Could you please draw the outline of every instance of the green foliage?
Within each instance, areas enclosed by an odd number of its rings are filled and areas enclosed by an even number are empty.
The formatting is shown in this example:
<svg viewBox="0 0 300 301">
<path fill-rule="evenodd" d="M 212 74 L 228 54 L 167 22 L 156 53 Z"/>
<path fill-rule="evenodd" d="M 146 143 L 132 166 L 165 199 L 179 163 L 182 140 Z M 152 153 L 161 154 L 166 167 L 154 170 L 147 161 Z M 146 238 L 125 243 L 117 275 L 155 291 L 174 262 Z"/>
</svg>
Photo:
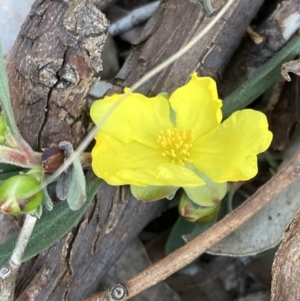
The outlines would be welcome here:
<svg viewBox="0 0 300 301">
<path fill-rule="evenodd" d="M 216 222 L 216 217 L 213 221 L 206 223 L 198 224 L 189 222 L 183 218 L 179 217 L 176 222 L 172 229 L 172 230 L 168 238 L 165 248 L 165 254 L 168 255 L 177 249 L 185 245 L 189 240 L 187 241 L 185 237 L 188 236 L 196 237 L 205 231 L 209 228 Z M 187 267 L 191 266 L 191 265 L 195 264 L 196 260 L 189 265 Z"/>
<path fill-rule="evenodd" d="M 0 163 L 0 183 L 5 180 L 11 177 L 20 173 L 21 171 L 26 172 L 27 170 L 18 166 L 12 165 L 10 164 Z"/>
<path fill-rule="evenodd" d="M 9 128 L 11 132 L 14 136 L 15 137 L 19 136 L 19 132 L 15 122 L 15 120 L 13 112 L 11 105 L 10 98 L 8 81 L 6 71 L 4 58 L 1 45 L 0 43 L 0 102 L 5 118 L 7 127 Z"/>
<path fill-rule="evenodd" d="M 77 156 L 74 160 L 73 164 L 70 167 L 68 171 L 69 179 L 69 187 L 67 201 L 71 210 L 77 210 L 81 208 L 86 201 L 86 182 L 82 167 L 80 161 L 79 157 Z"/>
<path fill-rule="evenodd" d="M 168 238 L 165 248 L 165 254 L 167 255 L 171 253 L 177 249 L 181 247 L 186 243 L 184 239 L 183 240 L 183 236 L 192 232 L 196 225 L 197 224 L 188 221 L 181 217 L 179 217 L 176 222 L 172 229 L 172 230 Z"/>
<path fill-rule="evenodd" d="M 256 70 L 256 72 L 246 81 L 242 84 L 231 94 L 225 98 L 222 110 L 223 112 L 224 118 L 226 118 L 231 114 L 236 111 L 246 107 L 261 95 L 277 81 L 281 75 L 280 73 L 282 64 L 286 62 L 295 58 L 299 54 L 300 50 L 300 35 L 290 41 L 273 57 L 265 64 Z"/>
</svg>

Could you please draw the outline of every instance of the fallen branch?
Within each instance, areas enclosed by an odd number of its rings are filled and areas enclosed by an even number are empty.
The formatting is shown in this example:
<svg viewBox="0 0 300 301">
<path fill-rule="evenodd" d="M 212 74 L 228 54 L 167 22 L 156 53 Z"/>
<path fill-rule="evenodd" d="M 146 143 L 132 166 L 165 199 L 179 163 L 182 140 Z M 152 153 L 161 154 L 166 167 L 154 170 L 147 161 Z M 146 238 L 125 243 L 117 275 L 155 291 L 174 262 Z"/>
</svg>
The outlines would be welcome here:
<svg viewBox="0 0 300 301">
<path fill-rule="evenodd" d="M 214 245 L 238 228 L 293 182 L 300 177 L 300 149 L 295 155 L 284 168 L 280 171 L 267 183 L 263 186 L 245 202 L 205 232 L 181 248 L 175 251 L 168 256 L 154 264 L 145 270 L 133 277 L 125 283 L 123 293 L 126 292 L 125 298 L 119 299 L 114 299 L 116 287 L 120 291 L 120 284 L 84 300 L 85 301 L 107 301 L 120 300 L 124 301 L 129 299 L 148 288 L 163 280 L 190 263 Z"/>
</svg>

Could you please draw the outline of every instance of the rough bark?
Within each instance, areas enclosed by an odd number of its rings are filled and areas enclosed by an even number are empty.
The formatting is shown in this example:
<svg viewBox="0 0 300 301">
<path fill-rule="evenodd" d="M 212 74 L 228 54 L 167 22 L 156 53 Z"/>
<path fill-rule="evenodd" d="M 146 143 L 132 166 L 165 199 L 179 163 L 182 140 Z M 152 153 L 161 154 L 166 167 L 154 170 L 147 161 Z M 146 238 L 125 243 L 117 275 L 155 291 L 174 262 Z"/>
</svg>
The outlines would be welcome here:
<svg viewBox="0 0 300 301">
<path fill-rule="evenodd" d="M 27 19 L 23 25 L 19 35 L 7 59 L 7 68 L 9 79 L 12 105 L 15 109 L 15 116 L 22 135 L 36 151 L 44 147 L 49 147 L 51 143 L 57 143 L 64 140 L 68 140 L 76 147 L 81 140 L 85 132 L 83 126 L 85 107 L 85 97 L 96 78 L 98 72 L 102 70 L 101 54 L 109 24 L 104 15 L 93 5 L 86 1 L 49 1 L 41 0 L 35 2 Z"/>
<path fill-rule="evenodd" d="M 284 239 L 279 248 L 275 256 L 272 269 L 272 277 L 271 300 L 274 301 L 296 301 L 300 300 L 300 288 L 299 283 L 300 271 L 299 266 L 300 254 L 299 250 L 300 240 L 300 211 L 293 221 L 289 229 L 285 235 Z"/>
<path fill-rule="evenodd" d="M 101 67 L 100 54 L 94 47 L 98 45 L 100 53 L 107 25 L 101 14 L 87 1 L 61 1 L 39 0 L 34 4 L 31 14 L 27 19 L 8 59 L 8 70 L 12 100 L 18 124 L 24 137 L 36 150 L 62 140 L 69 140 L 76 146 L 85 134 L 84 122 L 85 96 Z M 79 225 L 64 238 L 34 259 L 24 264 L 20 274 L 17 288 L 18 300 L 65 300 L 75 301 L 95 293 L 102 277 L 130 241 L 164 206 L 163 202 L 148 203 L 138 202 L 128 193 L 128 189 L 103 186 Z M 163 2 L 153 18 L 148 22 L 141 41 L 133 50 L 125 65 L 115 80 L 115 91 L 132 84 L 148 71 L 167 58 L 188 42 L 209 22 L 210 18 L 203 11 L 200 1 L 167 0 Z M 207 74 L 219 78 L 242 37 L 247 27 L 264 0 L 246 1 L 236 1 L 229 11 L 210 33 L 187 54 L 158 75 L 153 78 L 139 90 L 146 94 L 154 94 L 164 91 L 171 92 L 177 87 L 187 81 L 194 69 L 203 75 Z M 220 8 L 225 1 L 214 1 L 215 7 Z M 102 22 L 98 27 L 94 27 L 101 18 Z"/>
<path fill-rule="evenodd" d="M 63 140 L 68 140 L 76 147 L 85 134 L 85 113 L 86 109 L 85 96 L 98 76 L 98 72 L 102 69 L 101 53 L 108 27 L 108 23 L 103 14 L 87 1 L 57 1 L 37 0 L 33 6 L 30 14 L 22 27 L 20 34 L 7 59 L 7 68 L 10 85 L 11 99 L 17 123 L 22 134 L 35 150 Z M 123 250 L 145 225 L 158 214 L 163 206 L 163 201 L 150 204 L 138 202 L 128 194 L 128 189 L 103 186 L 98 193 L 95 203 L 90 207 L 80 224 L 70 233 L 47 251 L 23 265 L 18 276 L 16 295 L 21 300 L 79 300 L 97 291 L 100 279 Z M 3 242 L 7 237 L 19 224 L 14 219 L 3 217 L 1 224 L 2 228 L 9 229 L 2 238 Z M 121 196 L 120 191 L 124 192 Z"/>
<path fill-rule="evenodd" d="M 172 92 L 179 86 L 187 82 L 192 72 L 196 70 L 198 74 L 211 76 L 219 80 L 227 65 L 233 53 L 238 46 L 245 32 L 251 21 L 262 4 L 264 0 L 257 0 L 249 2 L 240 0 L 235 2 L 224 16 L 208 34 L 187 53 L 167 68 L 151 79 L 138 90 L 145 94 L 157 94 L 163 91 Z M 116 85 L 125 86 L 129 86 L 144 75 L 147 71 L 152 69 L 169 57 L 185 45 L 196 35 L 202 30 L 212 17 L 205 14 L 199 1 L 192 0 L 188 1 L 172 0 L 174 1 L 164 1 L 155 14 L 146 25 L 142 36 L 138 45 L 134 48 L 121 71 L 116 77 Z M 226 2 L 222 0 L 213 1 L 214 8 L 218 9 Z M 182 19 L 182 23 L 177 21 Z"/>
<path fill-rule="evenodd" d="M 17 300 L 22 301 L 28 300 L 29 296 L 36 295 L 30 300 L 40 301 L 51 300 L 55 301 L 60 300 L 80 300 L 97 291 L 101 279 L 111 267 L 128 244 L 150 220 L 160 212 L 162 203 L 157 202 L 151 203 L 145 203 L 135 200 L 130 194 L 128 187 L 122 187 L 116 188 L 106 185 L 102 186 L 97 195 L 95 203 L 86 212 L 81 223 L 61 241 L 23 267 L 23 274 L 18 285 L 18 292 L 24 292 Z M 42 277 L 47 279 L 42 287 L 38 283 Z M 145 216 L 147 212 L 149 216 Z"/>
</svg>

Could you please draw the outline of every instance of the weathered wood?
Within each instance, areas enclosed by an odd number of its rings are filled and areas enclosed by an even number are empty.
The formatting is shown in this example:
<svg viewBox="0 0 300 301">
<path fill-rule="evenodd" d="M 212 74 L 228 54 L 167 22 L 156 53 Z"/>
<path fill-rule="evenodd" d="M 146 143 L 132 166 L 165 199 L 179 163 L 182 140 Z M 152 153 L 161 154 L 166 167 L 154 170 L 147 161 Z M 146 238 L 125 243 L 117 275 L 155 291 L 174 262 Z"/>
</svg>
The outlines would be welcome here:
<svg viewBox="0 0 300 301">
<path fill-rule="evenodd" d="M 208 34 L 187 53 L 170 66 L 151 79 L 138 90 L 145 94 L 157 94 L 163 91 L 171 93 L 179 86 L 187 82 L 194 69 L 203 76 L 207 75 L 219 80 L 233 53 L 239 44 L 244 34 L 247 27 L 263 2 L 263 0 L 250 1 L 252 2 L 237 0 L 225 15 Z M 164 1 L 155 14 L 148 22 L 145 28 L 139 44 L 134 48 L 121 71 L 116 77 L 115 85 L 126 86 L 130 86 L 140 78 L 147 72 L 169 57 L 185 45 L 204 28 L 213 16 L 206 15 L 200 2 L 194 0 L 186 1 L 175 0 L 171 1 Z M 213 2 L 215 8 L 218 9 L 227 1 L 217 0 Z"/>
<path fill-rule="evenodd" d="M 123 187 L 115 188 L 104 184 L 99 191 L 97 197 L 97 201 L 89 208 L 80 224 L 62 240 L 54 246 L 47 252 L 39 256 L 30 264 L 30 268 L 24 271 L 24 276 L 18 287 L 18 291 L 25 291 L 18 301 L 28 300 L 24 297 L 30 292 L 29 288 L 35 286 L 37 279 L 35 276 L 36 272 L 42 273 L 48 266 L 48 281 L 33 300 L 37 301 L 54 300 L 62 300 L 64 295 L 65 300 L 79 300 L 97 291 L 101 277 L 110 269 L 119 255 L 125 249 L 128 244 L 152 218 L 160 212 L 162 203 L 157 202 L 149 203 L 140 202 L 136 200 L 130 195 L 128 187 Z M 118 217 L 113 214 L 117 212 L 122 213 Z M 144 215 L 148 211 L 150 218 Z M 112 211 L 113 203 L 116 209 Z"/>
<path fill-rule="evenodd" d="M 33 6 L 30 14 L 22 27 L 21 32 L 7 59 L 7 68 L 10 85 L 11 97 L 17 123 L 23 135 L 33 148 L 40 149 L 63 140 L 71 141 L 76 146 L 83 138 L 85 131 L 85 96 L 98 76 L 98 72 L 102 69 L 101 60 L 101 52 L 108 27 L 108 23 L 103 14 L 87 1 L 75 1 L 65 2 L 38 0 Z M 102 275 L 106 272 L 134 236 L 152 219 L 161 211 L 164 202 L 148 203 L 138 202 L 128 194 L 128 188 L 116 188 L 103 186 L 98 193 L 97 200 L 89 209 L 78 227 L 47 251 L 22 266 L 18 278 L 16 294 L 20 300 L 68 300 L 78 300 L 95 292 Z M 11 219 L 4 219 L 2 226 L 9 227 Z M 127 193 L 120 196 L 118 191 L 124 191 Z"/>
<path fill-rule="evenodd" d="M 62 1 L 38 0 L 34 5 L 31 14 L 27 19 L 8 59 L 8 70 L 12 99 L 18 125 L 27 141 L 36 149 L 64 140 L 69 140 L 76 146 L 84 135 L 84 97 L 96 77 L 100 67 L 99 53 L 86 50 L 99 42 L 100 50 L 106 30 L 106 24 L 101 14 L 95 11 L 88 1 Z M 36 301 L 79 300 L 96 292 L 101 278 L 132 239 L 142 228 L 162 210 L 164 202 L 145 203 L 136 201 L 128 192 L 127 188 L 114 188 L 103 185 L 98 194 L 95 203 L 91 205 L 79 225 L 65 237 L 48 250 L 23 265 L 17 287 L 18 301 L 28 300 L 29 296 Z M 125 65 L 115 80 L 114 92 L 130 85 L 151 69 L 174 53 L 200 32 L 210 19 L 203 11 L 200 0 L 168 0 L 163 2 L 153 18 L 149 20 L 139 44 L 133 50 Z M 247 1 L 237 0 L 227 14 L 207 36 L 187 54 L 144 85 L 140 90 L 146 94 L 156 94 L 162 91 L 172 92 L 175 88 L 187 81 L 194 70 L 219 78 L 242 37 L 246 28 L 264 0 Z M 99 17 L 105 23 L 96 30 L 91 30 Z M 215 7 L 220 8 L 225 1 L 219 0 L 214 2 Z M 91 13 L 98 17 L 89 23 Z M 40 278 L 35 275 L 40 275 L 43 279 L 37 284 Z M 98 38 L 90 41 L 90 36 Z M 41 284 L 40 292 L 36 289 Z"/>
<path fill-rule="evenodd" d="M 285 235 L 285 236 L 275 256 L 272 269 L 272 276 L 271 299 L 273 301 L 296 301 L 300 300 L 300 288 L 299 284 L 300 270 L 299 266 L 300 256 L 299 248 L 300 242 L 300 211 L 293 221 Z"/>
<path fill-rule="evenodd" d="M 91 86 L 97 77 L 97 73 L 102 70 L 101 54 L 109 24 L 104 15 L 94 6 L 87 1 L 50 1 L 40 0 L 35 2 L 29 15 L 22 27 L 19 35 L 7 59 L 7 69 L 9 77 L 11 99 L 17 122 L 22 135 L 36 151 L 44 147 L 49 147 L 51 143 L 57 143 L 64 140 L 70 141 L 75 147 L 82 139 L 85 132 L 83 125 L 86 104 L 85 98 Z"/>
</svg>

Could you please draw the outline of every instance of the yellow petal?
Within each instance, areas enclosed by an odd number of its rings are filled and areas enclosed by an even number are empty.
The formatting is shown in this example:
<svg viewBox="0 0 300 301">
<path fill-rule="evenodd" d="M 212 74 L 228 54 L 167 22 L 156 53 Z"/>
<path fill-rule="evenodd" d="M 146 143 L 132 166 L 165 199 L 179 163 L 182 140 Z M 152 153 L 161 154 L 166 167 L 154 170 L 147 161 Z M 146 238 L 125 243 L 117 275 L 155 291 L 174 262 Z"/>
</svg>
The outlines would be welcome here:
<svg viewBox="0 0 300 301">
<path fill-rule="evenodd" d="M 211 78 L 205 77 L 198 77 L 196 73 L 194 73 L 191 78 L 188 84 L 179 88 L 171 95 L 170 100 L 171 107 L 172 107 L 176 114 L 176 124 L 177 128 L 181 128 L 186 130 L 193 129 L 194 138 L 197 138 L 209 132 L 218 126 L 222 118 L 221 108 L 222 104 L 218 97 L 215 81 Z"/>
<path fill-rule="evenodd" d="M 194 142 L 190 155 L 194 165 L 203 172 L 216 183 L 231 181 L 247 180 L 253 177 L 257 174 L 257 154 L 265 151 L 270 145 L 272 138 L 272 134 L 268 129 L 268 124 L 266 116 L 263 113 L 248 109 L 246 110 L 238 111 L 233 114 L 216 129 Z"/>
<path fill-rule="evenodd" d="M 155 97 L 148 98 L 138 93 L 130 93 L 130 89 L 125 89 L 126 94 L 129 93 L 108 117 L 103 125 L 100 129 L 100 131 L 111 135 L 123 142 L 137 141 L 156 149 L 160 147 L 157 143 L 157 139 L 160 132 L 173 127 L 173 126 L 169 118 L 169 103 L 163 96 L 159 95 Z M 94 102 L 91 108 L 91 117 L 95 124 L 98 124 L 103 117 L 113 108 L 124 95 L 117 94 Z"/>
<path fill-rule="evenodd" d="M 205 185 L 205 182 L 198 176 L 190 170 L 184 166 L 180 166 L 168 163 L 167 163 L 156 166 L 153 166 L 148 169 L 144 169 L 134 170 L 130 169 L 126 170 L 122 170 L 117 174 L 124 181 L 123 184 L 129 183 L 130 184 L 144 186 L 150 185 L 159 186 L 169 186 L 182 187 L 180 186 L 189 187 L 195 187 Z"/>
<path fill-rule="evenodd" d="M 111 185 L 120 185 L 129 184 L 143 186 L 151 185 L 162 186 L 168 185 L 175 186 L 180 186 L 193 187 L 206 184 L 203 180 L 190 170 L 185 167 L 178 166 L 168 163 L 168 158 L 162 156 L 161 152 L 137 142 L 133 142 L 125 143 L 107 134 L 101 133 L 96 136 L 96 144 L 92 151 L 92 166 L 93 170 L 98 177 L 102 178 Z"/>
</svg>

